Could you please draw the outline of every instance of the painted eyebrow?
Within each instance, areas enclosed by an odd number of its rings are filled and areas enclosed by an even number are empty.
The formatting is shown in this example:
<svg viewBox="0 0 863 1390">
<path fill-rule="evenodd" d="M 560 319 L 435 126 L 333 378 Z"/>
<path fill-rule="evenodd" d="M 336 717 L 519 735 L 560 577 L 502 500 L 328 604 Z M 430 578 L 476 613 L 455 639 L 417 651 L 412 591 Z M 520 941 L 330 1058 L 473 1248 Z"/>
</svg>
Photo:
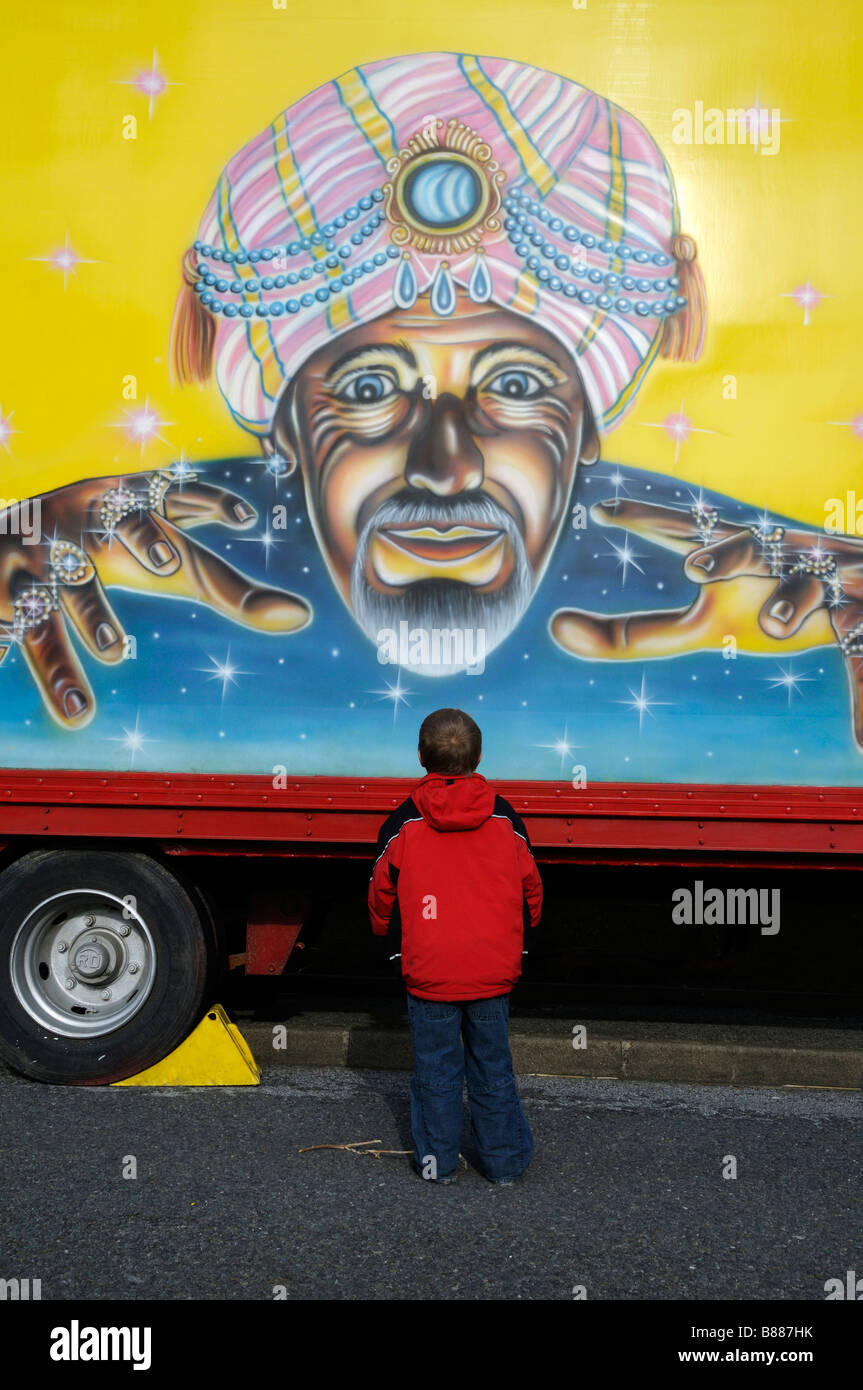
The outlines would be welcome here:
<svg viewBox="0 0 863 1390">
<path fill-rule="evenodd" d="M 506 353 L 518 352 L 523 354 L 527 357 L 533 357 L 549 364 L 549 367 L 560 371 L 561 367 L 554 358 L 542 350 L 518 341 L 514 340 L 498 342 L 481 349 L 473 360 L 473 367 L 476 368 L 482 365 L 487 358 Z"/>
<path fill-rule="evenodd" d="M 325 381 L 329 382 L 350 363 L 363 357 L 375 354 L 391 354 L 402 360 L 408 367 L 416 367 L 416 360 L 412 352 L 405 345 L 398 343 L 384 343 L 382 344 L 366 344 L 350 351 L 337 360 L 330 368 L 326 374 Z"/>
</svg>

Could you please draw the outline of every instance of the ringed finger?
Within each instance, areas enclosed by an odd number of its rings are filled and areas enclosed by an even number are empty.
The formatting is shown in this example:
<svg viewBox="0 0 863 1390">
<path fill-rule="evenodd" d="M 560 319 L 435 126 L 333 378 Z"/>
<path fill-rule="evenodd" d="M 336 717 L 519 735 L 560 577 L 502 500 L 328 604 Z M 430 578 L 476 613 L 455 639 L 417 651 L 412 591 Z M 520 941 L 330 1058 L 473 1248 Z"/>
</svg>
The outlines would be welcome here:
<svg viewBox="0 0 863 1390">
<path fill-rule="evenodd" d="M 158 576 L 169 576 L 177 570 L 181 562 L 179 553 L 149 511 L 143 508 L 125 516 L 115 524 L 111 533 L 147 571 Z"/>
<path fill-rule="evenodd" d="M 855 654 L 846 656 L 845 664 L 848 678 L 852 707 L 852 721 L 855 740 L 859 748 L 863 752 L 863 656 Z"/>
<path fill-rule="evenodd" d="M 41 625 L 26 632 L 20 643 L 25 660 L 47 710 L 59 725 L 68 729 L 79 729 L 88 724 L 95 713 L 95 697 L 67 632 L 63 615 L 58 611 L 53 611 Z"/>
<path fill-rule="evenodd" d="M 700 527 L 697 519 L 690 510 L 637 501 L 633 499 L 618 498 L 596 503 L 591 508 L 591 516 L 602 525 L 617 526 L 640 535 L 653 542 L 677 553 L 688 554 L 694 547 L 705 543 L 703 533 L 709 524 L 711 537 L 718 540 L 733 534 L 738 529 L 720 519 L 715 508 L 705 509 L 704 515 L 713 517 L 712 521 Z"/>
<path fill-rule="evenodd" d="M 113 664 L 124 660 L 125 634 L 123 626 L 116 614 L 97 575 L 94 574 L 85 584 L 60 587 L 60 599 L 64 610 L 90 653 L 100 661 Z"/>
<path fill-rule="evenodd" d="M 702 546 L 687 556 L 684 566 L 685 577 L 699 584 L 742 576 L 759 577 L 771 577 L 771 556 L 768 548 L 756 539 L 750 532 L 736 529 L 735 533 L 709 545 Z"/>
<path fill-rule="evenodd" d="M 795 572 L 779 582 L 759 611 L 759 624 L 769 637 L 780 639 L 793 635 L 811 615 L 824 604 L 824 588 L 818 578 L 811 574 Z"/>
<path fill-rule="evenodd" d="M 258 512 L 245 498 L 214 484 L 195 481 L 174 484 L 164 495 L 164 516 L 173 524 L 184 529 L 190 529 L 195 526 L 215 522 L 229 526 L 233 529 L 248 530 L 258 521 Z"/>
</svg>

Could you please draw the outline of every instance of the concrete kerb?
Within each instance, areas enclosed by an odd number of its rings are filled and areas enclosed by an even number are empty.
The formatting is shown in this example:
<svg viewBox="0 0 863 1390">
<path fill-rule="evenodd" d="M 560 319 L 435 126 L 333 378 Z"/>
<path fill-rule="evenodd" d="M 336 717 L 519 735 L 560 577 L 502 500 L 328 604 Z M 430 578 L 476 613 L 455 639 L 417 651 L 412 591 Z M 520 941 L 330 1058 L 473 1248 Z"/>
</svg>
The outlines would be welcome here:
<svg viewBox="0 0 863 1390">
<path fill-rule="evenodd" d="M 512 1019 L 510 1033 L 514 1064 L 517 1074 L 649 1081 L 863 1089 L 863 1034 L 856 1031 L 810 1028 L 803 1024 L 795 1028 L 603 1021 L 573 1022 L 562 1019 Z M 237 1019 L 259 1065 L 310 1066 L 408 1070 L 413 1066 L 408 1025 L 381 1021 L 370 1014 L 309 1012 L 274 1023 Z M 585 1047 L 573 1046 L 575 1027 L 585 1027 Z"/>
</svg>

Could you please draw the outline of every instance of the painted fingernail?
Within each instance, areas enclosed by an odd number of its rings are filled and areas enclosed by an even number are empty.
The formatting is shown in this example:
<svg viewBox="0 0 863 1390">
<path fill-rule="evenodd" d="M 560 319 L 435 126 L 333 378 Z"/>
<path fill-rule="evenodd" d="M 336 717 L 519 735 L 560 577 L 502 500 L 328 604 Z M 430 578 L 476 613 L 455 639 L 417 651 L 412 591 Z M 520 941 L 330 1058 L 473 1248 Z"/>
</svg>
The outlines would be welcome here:
<svg viewBox="0 0 863 1390">
<path fill-rule="evenodd" d="M 166 542 L 160 541 L 153 544 L 149 549 L 149 556 L 153 564 L 158 567 L 162 567 L 173 558 L 173 552 L 170 546 Z"/>
<path fill-rule="evenodd" d="M 118 639 L 118 635 L 111 625 L 106 622 L 102 622 L 98 627 L 95 634 L 97 645 L 101 651 L 107 647 L 114 644 Z"/>
<path fill-rule="evenodd" d="M 255 515 L 254 509 L 242 501 L 235 504 L 233 508 L 234 514 L 239 521 L 244 521 L 251 518 Z"/>
<path fill-rule="evenodd" d="M 794 606 L 789 600 L 779 600 L 769 609 L 769 616 L 775 619 L 784 625 L 788 622 L 793 615 L 794 611 Z"/>
<path fill-rule="evenodd" d="M 71 688 L 66 693 L 63 700 L 63 705 L 66 715 L 71 718 L 77 717 L 87 709 L 87 701 L 82 691 L 76 688 Z"/>
<path fill-rule="evenodd" d="M 690 565 L 694 567 L 702 569 L 708 573 L 714 568 L 715 562 L 714 557 L 708 554 L 703 554 L 690 560 Z"/>
</svg>

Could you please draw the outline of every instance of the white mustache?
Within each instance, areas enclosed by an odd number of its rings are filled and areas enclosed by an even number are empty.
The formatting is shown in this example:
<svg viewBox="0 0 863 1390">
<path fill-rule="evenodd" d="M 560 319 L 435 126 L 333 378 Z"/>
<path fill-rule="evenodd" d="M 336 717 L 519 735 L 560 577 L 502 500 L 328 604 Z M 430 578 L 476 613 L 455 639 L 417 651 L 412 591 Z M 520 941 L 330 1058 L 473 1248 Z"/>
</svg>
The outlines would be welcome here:
<svg viewBox="0 0 863 1390">
<path fill-rule="evenodd" d="M 490 498 L 464 499 L 449 503 L 436 501 L 431 498 L 411 501 L 392 498 L 380 505 L 364 529 L 366 533 L 384 526 L 401 523 L 494 524 L 503 530 L 511 531 L 516 524 L 513 518 L 501 505 Z"/>
</svg>

